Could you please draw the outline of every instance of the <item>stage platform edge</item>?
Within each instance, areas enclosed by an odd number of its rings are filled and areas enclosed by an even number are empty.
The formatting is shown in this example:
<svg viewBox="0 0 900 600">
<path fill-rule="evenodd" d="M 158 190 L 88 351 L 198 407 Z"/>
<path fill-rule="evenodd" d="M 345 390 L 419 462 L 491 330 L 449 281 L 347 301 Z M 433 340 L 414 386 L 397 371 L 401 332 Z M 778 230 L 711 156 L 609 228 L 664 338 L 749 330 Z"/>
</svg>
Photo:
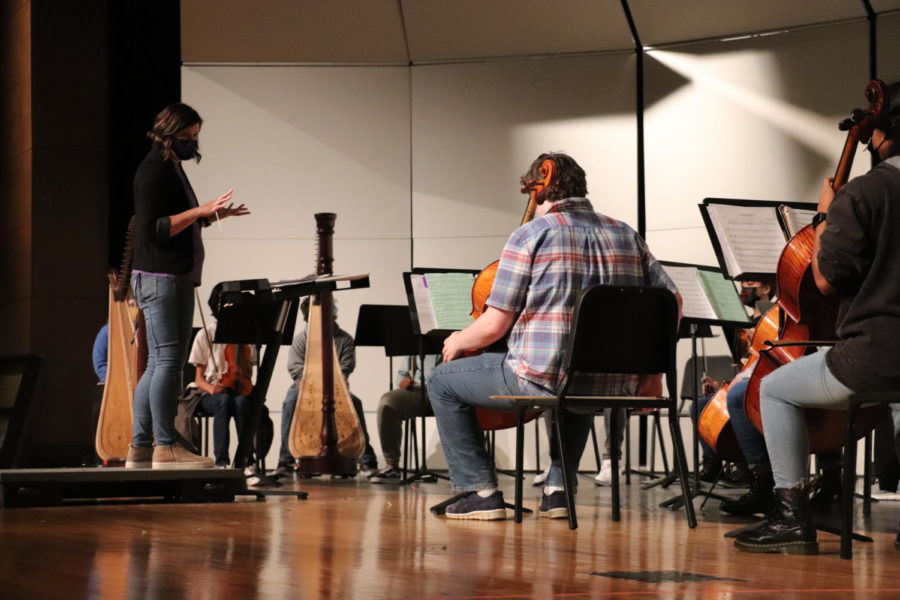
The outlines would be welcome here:
<svg viewBox="0 0 900 600">
<path fill-rule="evenodd" d="M 148 501 L 182 503 L 233 502 L 236 495 L 247 493 L 245 478 L 239 469 L 220 469 L 164 470 L 112 468 L 60 468 L 56 469 L 18 469 L 0 470 L 0 508 L 14 508 L 58 506 L 144 499 Z"/>
</svg>

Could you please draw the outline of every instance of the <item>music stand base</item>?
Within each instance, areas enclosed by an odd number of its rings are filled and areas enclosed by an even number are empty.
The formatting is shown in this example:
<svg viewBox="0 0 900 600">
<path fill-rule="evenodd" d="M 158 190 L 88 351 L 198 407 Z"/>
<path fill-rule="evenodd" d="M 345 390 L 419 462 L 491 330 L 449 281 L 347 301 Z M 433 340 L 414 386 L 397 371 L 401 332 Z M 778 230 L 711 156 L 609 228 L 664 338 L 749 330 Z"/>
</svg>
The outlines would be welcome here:
<svg viewBox="0 0 900 600">
<path fill-rule="evenodd" d="M 399 481 L 399 485 L 407 485 L 418 481 L 424 483 L 437 483 L 438 479 L 443 479 L 449 481 L 449 477 L 442 474 L 427 470 L 421 470 L 421 469 L 413 472 L 405 478 Z"/>
<path fill-rule="evenodd" d="M 659 503 L 659 507 L 674 511 L 681 509 L 684 504 L 684 495 L 679 495 Z M 705 490 L 699 489 L 701 490 L 691 490 L 690 495 L 691 500 L 700 496 L 704 496 L 708 499 L 710 498 L 722 501 L 730 500 L 730 498 Z"/>
</svg>

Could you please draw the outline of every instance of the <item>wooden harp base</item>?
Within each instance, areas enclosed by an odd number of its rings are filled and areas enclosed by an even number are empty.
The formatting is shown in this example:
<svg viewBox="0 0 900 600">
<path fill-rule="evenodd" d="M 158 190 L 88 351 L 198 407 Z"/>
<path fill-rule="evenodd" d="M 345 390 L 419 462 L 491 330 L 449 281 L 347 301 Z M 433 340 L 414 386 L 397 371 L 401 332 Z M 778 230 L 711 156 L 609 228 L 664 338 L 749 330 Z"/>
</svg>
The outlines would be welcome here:
<svg viewBox="0 0 900 600">
<path fill-rule="evenodd" d="M 357 460 L 354 458 L 350 458 L 338 455 L 339 456 L 312 456 L 302 457 L 299 459 L 298 474 L 303 477 L 310 477 L 320 475 L 356 476 L 357 472 Z"/>
</svg>

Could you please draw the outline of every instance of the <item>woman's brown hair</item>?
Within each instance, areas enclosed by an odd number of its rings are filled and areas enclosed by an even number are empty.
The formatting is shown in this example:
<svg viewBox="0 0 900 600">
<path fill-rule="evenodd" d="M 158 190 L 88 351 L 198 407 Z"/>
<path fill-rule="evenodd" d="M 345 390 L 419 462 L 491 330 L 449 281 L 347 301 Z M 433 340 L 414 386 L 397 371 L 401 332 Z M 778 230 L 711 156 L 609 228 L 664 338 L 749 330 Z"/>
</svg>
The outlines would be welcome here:
<svg viewBox="0 0 900 600">
<path fill-rule="evenodd" d="M 156 116 L 152 128 L 146 135 L 152 142 L 155 148 L 161 152 L 166 160 L 170 160 L 175 156 L 171 147 L 173 138 L 183 130 L 194 125 L 202 125 L 203 121 L 199 114 L 191 107 L 182 103 L 174 103 L 166 107 Z M 199 151 L 194 158 L 199 162 L 201 157 Z"/>
</svg>

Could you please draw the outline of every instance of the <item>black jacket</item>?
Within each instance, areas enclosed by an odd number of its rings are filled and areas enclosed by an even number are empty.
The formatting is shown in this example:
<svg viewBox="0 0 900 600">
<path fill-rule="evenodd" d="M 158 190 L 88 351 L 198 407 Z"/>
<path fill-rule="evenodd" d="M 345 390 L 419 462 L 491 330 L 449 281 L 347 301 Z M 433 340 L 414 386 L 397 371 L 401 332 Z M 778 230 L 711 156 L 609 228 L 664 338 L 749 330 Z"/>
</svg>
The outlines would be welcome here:
<svg viewBox="0 0 900 600">
<path fill-rule="evenodd" d="M 897 273 L 900 262 L 900 170 L 895 157 L 890 164 L 883 162 L 867 174 L 854 179 L 838 192 L 828 211 L 826 229 L 821 235 L 818 262 L 822 275 L 840 293 L 840 304 L 836 330 L 840 341 L 827 355 L 827 365 L 836 378 L 855 391 L 890 389 L 900 384 L 900 280 Z"/>
<path fill-rule="evenodd" d="M 189 196 L 177 171 L 178 165 L 164 159 L 159 151 L 152 147 L 136 172 L 133 184 L 135 211 L 134 269 L 153 273 L 188 274 L 193 268 L 194 255 L 192 226 L 174 236 L 170 236 L 170 217 L 196 206 L 196 201 Z"/>
</svg>

